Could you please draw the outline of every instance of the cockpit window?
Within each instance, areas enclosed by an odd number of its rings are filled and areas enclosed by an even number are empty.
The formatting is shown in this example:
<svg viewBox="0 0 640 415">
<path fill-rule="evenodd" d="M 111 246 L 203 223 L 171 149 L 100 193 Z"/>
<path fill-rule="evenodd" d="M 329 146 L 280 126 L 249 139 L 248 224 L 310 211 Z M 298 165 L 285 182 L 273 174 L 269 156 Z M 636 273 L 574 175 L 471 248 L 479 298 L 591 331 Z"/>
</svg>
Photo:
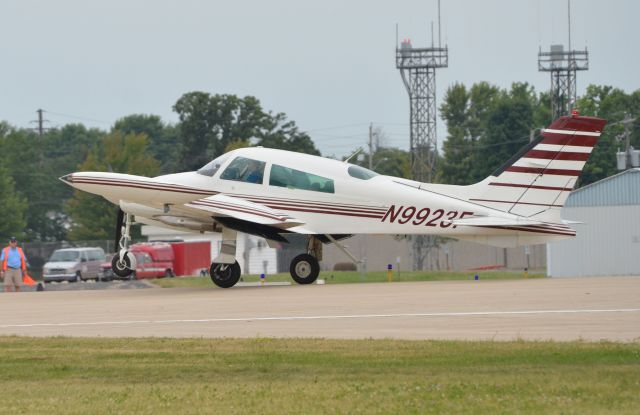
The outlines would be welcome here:
<svg viewBox="0 0 640 415">
<path fill-rule="evenodd" d="M 355 165 L 351 165 L 348 169 L 348 174 L 353 177 L 359 179 L 363 180 L 367 180 L 372 178 L 378 175 L 379 174 L 375 172 L 365 168 Z"/>
<path fill-rule="evenodd" d="M 205 176 L 213 177 L 220 168 L 223 163 L 228 159 L 229 155 L 227 154 L 223 154 L 207 164 L 203 167 L 198 170 L 197 169 L 197 173 Z"/>
<path fill-rule="evenodd" d="M 238 157 L 233 160 L 223 172 L 220 177 L 221 179 L 226 180 L 241 181 L 250 183 L 261 184 L 263 183 L 263 175 L 266 163 L 261 161 L 242 157 Z"/>
<path fill-rule="evenodd" d="M 285 187 L 289 188 L 322 192 L 331 193 L 335 193 L 334 182 L 333 180 L 312 174 L 274 164 L 271 168 L 269 183 L 272 186 Z"/>
</svg>

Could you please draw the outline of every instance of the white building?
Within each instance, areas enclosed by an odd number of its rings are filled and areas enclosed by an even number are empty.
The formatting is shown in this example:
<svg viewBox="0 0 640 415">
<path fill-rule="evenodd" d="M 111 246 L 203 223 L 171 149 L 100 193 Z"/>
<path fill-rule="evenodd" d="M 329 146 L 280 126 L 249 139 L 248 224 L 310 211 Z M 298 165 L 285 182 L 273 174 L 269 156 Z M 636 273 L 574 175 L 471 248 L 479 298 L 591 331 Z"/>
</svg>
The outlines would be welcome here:
<svg viewBox="0 0 640 415">
<path fill-rule="evenodd" d="M 562 217 L 567 220 L 582 222 L 570 225 L 578 232 L 575 238 L 547 244 L 547 275 L 553 277 L 632 275 L 640 275 L 640 168 L 634 168 L 586 186 L 575 191 L 570 195 L 562 211 Z"/>
</svg>

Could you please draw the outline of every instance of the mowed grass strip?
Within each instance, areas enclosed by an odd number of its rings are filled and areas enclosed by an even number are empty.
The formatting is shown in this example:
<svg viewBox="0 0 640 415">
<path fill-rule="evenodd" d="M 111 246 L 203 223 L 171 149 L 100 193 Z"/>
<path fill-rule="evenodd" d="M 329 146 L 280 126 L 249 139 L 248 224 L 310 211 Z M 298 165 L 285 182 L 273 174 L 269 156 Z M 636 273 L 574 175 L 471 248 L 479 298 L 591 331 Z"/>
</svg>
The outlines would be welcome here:
<svg viewBox="0 0 640 415">
<path fill-rule="evenodd" d="M 545 274 L 538 272 L 530 273 L 525 277 L 524 272 L 496 271 L 488 271 L 476 272 L 472 271 L 464 272 L 434 271 L 404 271 L 399 274 L 394 271 L 392 277 L 392 282 L 417 281 L 438 281 L 461 280 L 473 280 L 477 273 L 481 281 L 486 279 L 494 280 L 537 278 L 545 278 Z M 354 283 L 379 282 L 385 282 L 389 280 L 386 271 L 375 271 L 364 273 L 348 271 L 321 271 L 319 278 L 324 279 L 327 284 Z M 211 279 L 207 277 L 181 277 L 169 279 L 161 279 L 149 280 L 162 288 L 184 287 L 209 287 L 213 286 Z M 279 273 L 266 276 L 265 282 L 289 282 L 294 283 L 289 273 Z M 243 275 L 243 282 L 257 282 L 261 280 L 259 275 Z"/>
<path fill-rule="evenodd" d="M 637 414 L 640 407 L 640 344 L 598 343 L 414 341 L 378 340 L 271 339 L 91 339 L 0 337 L 0 347 L 2 351 L 0 384 L 5 392 L 0 407 L 1 413 L 137 413 L 144 414 L 209 413 L 240 414 L 389 413 L 454 413 L 495 414 L 499 413 L 550 414 Z"/>
</svg>

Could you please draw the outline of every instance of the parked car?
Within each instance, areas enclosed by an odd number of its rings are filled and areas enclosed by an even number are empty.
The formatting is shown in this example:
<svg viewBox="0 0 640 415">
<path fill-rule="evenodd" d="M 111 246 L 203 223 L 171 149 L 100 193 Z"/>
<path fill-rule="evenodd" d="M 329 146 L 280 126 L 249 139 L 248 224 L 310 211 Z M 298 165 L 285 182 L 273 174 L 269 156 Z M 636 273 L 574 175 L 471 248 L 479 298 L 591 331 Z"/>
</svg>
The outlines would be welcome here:
<svg viewBox="0 0 640 415">
<path fill-rule="evenodd" d="M 70 281 L 74 282 L 89 279 L 97 279 L 102 276 L 102 271 L 101 264 L 105 256 L 103 249 L 98 247 L 91 247 L 89 248 L 68 248 L 55 250 L 48 262 L 44 264 L 43 271 L 43 279 L 45 282 L 58 281 Z"/>
</svg>

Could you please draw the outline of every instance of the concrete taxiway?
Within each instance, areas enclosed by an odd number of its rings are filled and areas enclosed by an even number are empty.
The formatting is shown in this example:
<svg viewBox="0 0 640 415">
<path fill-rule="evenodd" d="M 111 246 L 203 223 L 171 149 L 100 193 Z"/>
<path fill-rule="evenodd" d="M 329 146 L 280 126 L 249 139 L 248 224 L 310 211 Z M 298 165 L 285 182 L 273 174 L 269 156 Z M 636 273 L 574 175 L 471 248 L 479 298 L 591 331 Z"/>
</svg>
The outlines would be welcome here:
<svg viewBox="0 0 640 415">
<path fill-rule="evenodd" d="M 539 340 L 640 341 L 640 277 L 608 277 L 603 278 L 537 279 L 530 280 L 425 282 L 256 287 L 235 287 L 231 289 L 160 289 L 7 293 L 0 295 L 0 335 L 117 337 L 126 336 L 199 337 L 254 337 L 258 336 L 293 337 L 356 338 Z"/>
</svg>

